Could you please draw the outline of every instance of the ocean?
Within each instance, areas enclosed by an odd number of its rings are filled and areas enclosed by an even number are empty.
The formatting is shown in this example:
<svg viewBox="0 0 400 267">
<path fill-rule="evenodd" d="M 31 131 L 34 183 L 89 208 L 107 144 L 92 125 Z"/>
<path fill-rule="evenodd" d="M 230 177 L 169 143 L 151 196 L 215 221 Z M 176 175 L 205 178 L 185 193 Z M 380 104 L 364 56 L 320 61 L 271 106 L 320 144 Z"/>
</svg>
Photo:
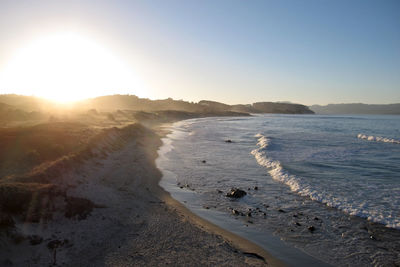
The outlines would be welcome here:
<svg viewBox="0 0 400 267">
<path fill-rule="evenodd" d="M 197 214 L 260 245 L 289 265 L 331 264 L 336 266 L 351 265 L 384 265 L 400 263 L 400 116 L 349 115 L 345 116 L 311 115 L 287 115 L 266 114 L 247 117 L 216 117 L 186 120 L 173 124 L 170 135 L 163 139 L 164 144 L 160 149 L 157 165 L 164 174 L 160 184 L 176 198 Z M 246 191 L 245 197 L 235 199 L 225 196 L 232 188 L 237 188 Z"/>
</svg>

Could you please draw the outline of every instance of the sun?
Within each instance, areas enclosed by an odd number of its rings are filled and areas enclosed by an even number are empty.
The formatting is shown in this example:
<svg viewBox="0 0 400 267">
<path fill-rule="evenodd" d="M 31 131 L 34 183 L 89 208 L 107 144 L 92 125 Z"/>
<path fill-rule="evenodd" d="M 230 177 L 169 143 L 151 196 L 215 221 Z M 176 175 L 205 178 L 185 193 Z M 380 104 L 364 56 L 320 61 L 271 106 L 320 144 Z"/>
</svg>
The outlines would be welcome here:
<svg viewBox="0 0 400 267">
<path fill-rule="evenodd" d="M 21 48 L 0 73 L 0 91 L 41 97 L 60 102 L 69 102 L 102 95 L 122 93 L 129 93 L 143 97 L 143 85 L 135 75 L 134 71 L 127 66 L 102 45 L 75 33 L 62 33 L 43 37 Z"/>
</svg>

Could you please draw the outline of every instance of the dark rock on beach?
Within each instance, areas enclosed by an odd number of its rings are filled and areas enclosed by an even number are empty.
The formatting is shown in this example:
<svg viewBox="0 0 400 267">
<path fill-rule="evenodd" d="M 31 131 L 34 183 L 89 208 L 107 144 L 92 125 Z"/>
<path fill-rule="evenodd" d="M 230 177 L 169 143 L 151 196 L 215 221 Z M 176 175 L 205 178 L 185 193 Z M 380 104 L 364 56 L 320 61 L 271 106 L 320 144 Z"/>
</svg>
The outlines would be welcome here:
<svg viewBox="0 0 400 267">
<path fill-rule="evenodd" d="M 226 195 L 227 197 L 234 198 L 241 198 L 248 194 L 243 190 L 235 188 L 232 188 Z"/>
</svg>

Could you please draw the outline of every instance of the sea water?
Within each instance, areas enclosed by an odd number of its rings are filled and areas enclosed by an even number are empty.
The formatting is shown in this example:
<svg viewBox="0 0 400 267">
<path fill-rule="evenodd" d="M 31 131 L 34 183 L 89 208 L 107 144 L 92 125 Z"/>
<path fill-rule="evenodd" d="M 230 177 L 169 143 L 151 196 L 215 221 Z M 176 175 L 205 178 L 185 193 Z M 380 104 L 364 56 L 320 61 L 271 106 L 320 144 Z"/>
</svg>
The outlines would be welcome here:
<svg viewBox="0 0 400 267">
<path fill-rule="evenodd" d="M 172 192 L 173 196 L 200 215 L 267 248 L 274 255 L 284 259 L 284 254 L 290 253 L 290 247 L 294 247 L 316 259 L 335 265 L 361 264 L 366 265 L 385 265 L 400 262 L 400 116 L 330 116 L 308 115 L 269 115 L 245 117 L 229 117 L 192 119 L 175 123 L 170 134 L 164 140 L 157 163 L 164 175 L 161 185 Z M 246 191 L 247 195 L 239 199 L 231 199 L 225 195 L 232 187 Z M 293 261 L 286 264 L 295 265 L 302 256 L 294 251 Z M 283 240 L 283 244 L 269 244 L 274 239 Z M 303 265 L 307 265 L 306 258 Z"/>
</svg>

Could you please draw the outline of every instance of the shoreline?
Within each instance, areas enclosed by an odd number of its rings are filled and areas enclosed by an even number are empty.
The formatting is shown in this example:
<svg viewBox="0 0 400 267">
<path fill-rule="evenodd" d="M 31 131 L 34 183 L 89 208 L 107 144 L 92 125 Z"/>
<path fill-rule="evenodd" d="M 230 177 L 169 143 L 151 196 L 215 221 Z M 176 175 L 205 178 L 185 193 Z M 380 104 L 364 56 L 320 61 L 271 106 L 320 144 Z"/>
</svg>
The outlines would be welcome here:
<svg viewBox="0 0 400 267">
<path fill-rule="evenodd" d="M 64 169 L 53 183 L 66 188 L 65 196 L 57 196 L 54 200 L 54 209 L 52 219 L 35 222 L 28 222 L 15 218 L 15 229 L 0 234 L 0 266 L 43 266 L 47 265 L 60 266 L 156 266 L 174 265 L 183 266 L 192 265 L 278 266 L 284 266 L 266 251 L 249 241 L 218 227 L 194 214 L 176 200 L 158 184 L 163 176 L 155 163 L 161 143 L 161 132 L 154 127 L 149 129 L 135 123 L 128 129 L 129 133 L 122 137 L 115 131 L 95 148 L 95 155 L 87 159 L 81 164 L 71 165 Z M 94 205 L 68 217 L 64 213 L 68 200 L 77 200 L 83 203 L 92 202 Z M 77 206 L 79 209 L 88 207 Z"/>
<path fill-rule="evenodd" d="M 292 245 L 281 246 L 280 238 L 272 234 L 278 225 L 269 225 L 266 229 L 272 229 L 269 235 L 260 235 L 248 228 L 238 227 L 211 210 L 199 209 L 179 197 L 179 189 L 166 171 L 164 175 L 158 167 L 157 160 L 164 157 L 162 149 L 173 123 L 183 121 L 176 118 L 166 123 L 161 121 L 147 124 L 134 123 L 118 128 L 110 128 L 98 135 L 82 153 L 58 160 L 31 176 L 20 176 L 0 181 L 1 186 L 11 182 L 24 183 L 29 187 L 29 181 L 36 181 L 39 185 L 48 183 L 55 191 L 39 191 L 53 204 L 42 206 L 42 210 L 28 212 L 28 217 L 24 219 L 24 213 L 11 215 L 0 213 L 0 223 L 8 222 L 4 219 L 11 218 L 16 227 L 5 231 L 0 226 L 0 266 L 42 266 L 46 265 L 61 266 L 158 266 L 171 264 L 181 266 L 193 265 L 278 266 L 290 266 L 329 265 Z M 368 242 L 381 242 L 382 234 L 379 229 L 356 218 L 352 218 L 356 233 L 365 235 L 366 232 L 374 237 Z M 30 204 L 40 208 L 32 197 Z M 328 218 L 312 213 L 325 221 L 329 222 Z M 39 212 L 47 217 L 36 217 L 35 212 Z M 396 241 L 387 248 L 396 249 Z M 289 211 L 286 217 L 291 217 L 294 211 Z M 291 248 L 300 252 L 292 254 Z M 34 222 L 29 218 L 40 218 Z"/>
<path fill-rule="evenodd" d="M 249 255 L 253 255 L 256 257 L 260 256 L 264 259 L 267 265 L 276 266 L 285 266 L 285 264 L 278 259 L 272 256 L 269 252 L 258 245 L 247 239 L 239 236 L 236 234 L 220 227 L 194 213 L 190 209 L 186 207 L 180 202 L 172 197 L 171 193 L 170 193 L 160 185 L 161 179 L 163 178 L 161 174 L 159 180 L 156 195 L 166 203 L 176 209 L 178 213 L 187 218 L 190 222 L 199 227 L 207 231 L 221 236 L 232 244 L 244 253 Z M 165 131 L 165 130 L 160 128 L 170 128 L 173 123 L 170 123 L 158 126 L 156 132 L 161 133 L 159 139 L 166 138 L 167 134 L 171 132 L 170 130 Z M 155 167 L 158 169 L 157 165 L 155 163 L 156 157 L 154 160 Z M 164 144 L 162 144 L 157 151 L 161 148 Z"/>
<path fill-rule="evenodd" d="M 200 210 L 193 206 L 188 206 L 189 200 L 186 205 L 185 196 L 180 195 L 181 193 L 175 183 L 171 181 L 166 177 L 161 177 L 159 185 L 161 190 L 163 191 L 162 196 L 167 197 L 167 201 L 185 214 L 201 227 L 205 227 L 209 230 L 218 234 L 230 241 L 243 251 L 252 251 L 266 259 L 275 266 L 308 266 L 312 265 L 325 266 L 332 266 L 327 263 L 320 260 L 302 251 L 295 247 L 285 243 L 278 237 L 270 233 L 264 233 L 260 235 L 253 229 L 247 228 L 243 229 L 241 224 L 234 222 L 226 221 L 225 214 L 214 213 L 210 214 L 211 210 Z M 162 132 L 161 140 L 166 139 L 168 134 L 172 133 L 171 127 L 175 123 L 170 123 L 159 126 L 164 129 Z M 161 147 L 167 143 L 163 142 L 158 151 L 159 152 Z M 161 179 L 165 179 L 162 186 Z M 182 122 L 178 120 L 176 123 Z M 161 156 L 160 154 L 157 159 Z"/>
<path fill-rule="evenodd" d="M 324 255 L 321 259 L 323 264 L 343 264 L 347 262 L 346 258 L 324 252 L 333 246 L 354 240 L 363 241 L 348 248 L 356 253 L 349 254 L 345 252 L 347 245 L 343 247 L 340 255 L 347 255 L 352 256 L 352 263 L 371 260 L 370 265 L 374 261 L 382 263 L 396 263 L 398 258 L 397 248 L 399 244 L 396 239 L 400 232 L 396 229 L 389 228 L 357 216 L 352 216 L 330 207 L 302 196 L 292 195 L 287 189 L 288 197 L 283 197 L 284 200 L 294 200 L 283 208 L 282 215 L 278 209 L 282 206 L 272 201 L 272 210 L 272 216 L 260 221 L 255 218 L 250 219 L 256 226 L 265 226 L 265 229 L 271 229 L 274 235 L 280 236 L 285 240 L 291 240 L 288 245 L 302 248 L 301 252 L 319 261 L 320 255 Z M 215 149 L 236 153 L 228 149 L 224 150 L 223 138 L 237 140 L 239 137 L 228 134 L 221 136 L 220 131 L 215 134 L 220 138 L 212 141 L 202 139 L 201 129 L 208 126 L 200 123 L 200 125 L 191 127 L 183 126 L 181 131 L 197 133 L 181 143 L 172 143 L 176 134 L 178 140 L 183 139 L 178 126 L 178 133 L 171 135 L 172 140 L 164 139 L 165 147 L 162 151 L 170 151 L 169 144 L 176 148 L 176 152 L 159 161 L 160 168 L 165 170 L 165 178 L 162 187 L 187 208 L 197 215 L 260 246 L 276 258 L 281 260 L 286 264 L 299 266 L 300 262 L 293 261 L 291 254 L 286 252 L 284 248 L 271 245 L 271 240 L 261 236 L 250 229 L 245 227 L 245 222 L 240 225 L 236 223 L 237 217 L 227 214 L 225 209 L 231 209 L 232 205 L 214 191 L 221 193 L 232 184 L 232 180 L 220 187 L 217 180 L 213 180 L 214 176 L 223 179 L 228 175 L 230 166 L 218 158 L 209 156 L 206 152 L 217 153 Z M 203 198 L 209 201 L 196 200 L 196 193 L 211 193 Z M 195 153 L 197 139 L 200 147 L 204 146 L 208 150 Z M 179 168 L 182 157 L 187 165 L 188 171 Z M 198 165 L 200 175 L 197 176 L 189 171 L 192 167 L 196 169 Z M 307 231 L 307 224 L 315 225 L 316 232 Z M 220 166 L 221 172 L 213 174 L 213 166 Z M 246 203 L 243 207 L 233 206 L 239 211 L 247 210 Z M 283 190 L 284 185 L 278 185 L 270 190 Z M 207 142 L 211 143 L 216 149 L 208 147 Z M 254 209 L 261 206 L 256 204 L 249 208 Z M 202 159 L 207 159 L 207 164 L 201 164 Z M 319 250 L 309 251 L 317 245 Z M 262 184 L 268 189 L 272 184 Z M 182 190 L 182 185 L 187 185 L 187 190 Z M 186 175 L 194 178 L 185 180 Z M 305 243 L 301 247 L 303 240 L 310 241 Z M 240 184 L 243 188 L 247 188 L 247 185 Z M 260 178 L 265 174 L 260 171 Z M 241 173 L 240 178 L 247 174 Z M 172 163 L 167 163 L 169 157 Z M 387 255 L 381 259 L 380 255 Z M 276 221 L 283 217 L 284 220 Z M 247 166 L 253 166 L 250 162 Z M 327 237 L 333 236 L 331 240 Z M 304 239 L 294 239 L 300 237 Z M 254 175 L 258 175 L 255 171 Z"/>
<path fill-rule="evenodd" d="M 155 194 L 162 199 L 168 205 L 169 205 L 175 209 L 179 215 L 183 216 L 186 219 L 191 223 L 201 229 L 213 234 L 220 236 L 230 243 L 236 248 L 243 254 L 260 259 L 267 265 L 274 266 L 286 266 L 279 259 L 275 258 L 267 251 L 251 241 L 241 237 L 233 233 L 218 226 L 207 220 L 202 218 L 191 211 L 181 203 L 173 198 L 170 194 L 160 187 L 158 192 Z"/>
</svg>

